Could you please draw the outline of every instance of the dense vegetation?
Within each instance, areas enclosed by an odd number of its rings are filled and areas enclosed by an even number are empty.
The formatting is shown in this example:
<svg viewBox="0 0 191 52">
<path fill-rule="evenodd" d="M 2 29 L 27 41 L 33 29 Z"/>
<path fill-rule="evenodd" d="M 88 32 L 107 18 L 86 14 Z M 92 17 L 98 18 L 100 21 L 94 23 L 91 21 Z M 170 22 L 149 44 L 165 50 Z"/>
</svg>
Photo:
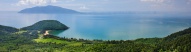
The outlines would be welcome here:
<svg viewBox="0 0 191 52">
<path fill-rule="evenodd" d="M 11 27 L 0 25 L 0 32 L 3 33 L 8 33 L 17 32 L 18 30 L 18 29 Z"/>
<path fill-rule="evenodd" d="M 58 21 L 54 20 L 42 20 L 44 21 L 40 21 L 32 25 L 27 27 L 21 28 L 23 30 L 65 30 L 69 28 L 67 26 L 63 24 Z"/>
<path fill-rule="evenodd" d="M 15 28 L 3 26 L 0 26 L 0 52 L 191 52 L 190 47 L 191 49 L 191 28 L 185 29 L 185 30 L 174 33 L 166 37 L 162 38 L 141 38 L 134 40 L 89 40 L 83 39 L 69 38 L 65 38 L 67 37 L 61 38 L 56 36 L 50 35 L 43 35 L 43 33 L 38 32 L 41 30 L 18 30 Z M 7 32 L 5 31 L 9 32 L 10 31 L 10 33 L 4 33 L 4 31 Z M 12 30 L 8 30 L 8 29 L 12 29 Z"/>
</svg>

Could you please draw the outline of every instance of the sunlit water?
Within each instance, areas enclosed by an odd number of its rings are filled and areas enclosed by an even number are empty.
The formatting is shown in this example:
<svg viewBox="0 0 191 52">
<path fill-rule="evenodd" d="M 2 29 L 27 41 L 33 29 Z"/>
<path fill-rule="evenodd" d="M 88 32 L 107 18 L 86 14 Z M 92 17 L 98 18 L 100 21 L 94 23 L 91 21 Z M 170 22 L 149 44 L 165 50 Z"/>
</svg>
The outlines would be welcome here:
<svg viewBox="0 0 191 52">
<path fill-rule="evenodd" d="M 12 26 L 13 27 L 20 28 L 31 25 L 39 21 L 44 20 L 57 20 L 69 27 L 70 27 L 68 30 L 64 31 L 57 31 L 52 34 L 56 34 L 54 35 L 61 37 L 75 38 L 92 39 L 114 40 L 128 40 L 140 38 L 162 37 L 164 37 L 174 32 L 176 32 L 182 30 L 186 28 L 191 27 L 191 15 L 187 14 L 145 14 L 21 14 L 14 12 L 1 12 L 0 15 L 0 25 Z"/>
</svg>

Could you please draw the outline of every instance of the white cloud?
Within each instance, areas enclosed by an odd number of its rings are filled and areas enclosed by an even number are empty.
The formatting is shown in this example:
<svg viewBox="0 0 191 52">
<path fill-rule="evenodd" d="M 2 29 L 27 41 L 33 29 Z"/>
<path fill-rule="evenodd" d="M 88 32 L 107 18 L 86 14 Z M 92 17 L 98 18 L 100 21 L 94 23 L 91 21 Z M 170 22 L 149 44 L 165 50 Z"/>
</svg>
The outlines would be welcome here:
<svg viewBox="0 0 191 52">
<path fill-rule="evenodd" d="M 65 2 L 74 2 L 76 0 L 62 0 Z"/>
<path fill-rule="evenodd" d="M 18 6 L 25 5 L 41 5 L 49 3 L 56 3 L 58 1 L 56 0 L 21 0 L 19 1 L 18 2 L 16 5 Z"/>
<path fill-rule="evenodd" d="M 52 3 L 56 3 L 58 1 L 56 0 L 51 0 Z"/>
<path fill-rule="evenodd" d="M 90 9 L 84 5 L 80 7 L 80 9 L 85 10 Z"/>
</svg>

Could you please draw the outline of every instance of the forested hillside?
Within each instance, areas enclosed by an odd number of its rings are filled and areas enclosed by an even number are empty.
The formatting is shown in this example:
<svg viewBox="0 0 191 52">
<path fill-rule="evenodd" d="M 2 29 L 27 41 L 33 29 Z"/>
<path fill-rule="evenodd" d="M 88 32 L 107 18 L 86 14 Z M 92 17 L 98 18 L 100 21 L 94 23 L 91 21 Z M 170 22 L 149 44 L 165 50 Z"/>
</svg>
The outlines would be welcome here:
<svg viewBox="0 0 191 52">
<path fill-rule="evenodd" d="M 0 25 L 0 36 L 1 34 L 10 33 L 17 32 L 18 30 L 18 29 L 11 27 Z"/>
<path fill-rule="evenodd" d="M 42 20 L 44 21 L 40 21 L 32 25 L 27 27 L 21 28 L 23 30 L 65 30 L 69 28 L 67 26 L 63 24 L 58 21 L 54 20 Z"/>
</svg>

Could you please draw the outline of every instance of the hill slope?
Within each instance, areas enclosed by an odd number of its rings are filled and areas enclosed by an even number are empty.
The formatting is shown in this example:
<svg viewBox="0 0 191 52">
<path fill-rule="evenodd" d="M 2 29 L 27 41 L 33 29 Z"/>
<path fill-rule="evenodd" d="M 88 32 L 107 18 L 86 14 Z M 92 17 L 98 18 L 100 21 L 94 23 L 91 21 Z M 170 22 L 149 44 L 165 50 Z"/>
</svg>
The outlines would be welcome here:
<svg viewBox="0 0 191 52">
<path fill-rule="evenodd" d="M 191 28 L 189 28 L 178 32 L 172 33 L 172 34 L 168 36 L 163 38 L 162 41 L 163 42 L 158 43 L 158 45 L 156 49 L 160 49 L 158 50 L 163 51 L 178 52 L 190 52 L 191 50 L 190 51 L 191 45 L 191 38 L 190 40 L 191 36 Z"/>
<path fill-rule="evenodd" d="M 22 28 L 20 29 L 27 30 L 65 30 L 69 28 L 67 26 L 63 24 L 58 21 L 54 20 L 42 20 L 44 21 L 40 21 L 30 26 Z"/>
<path fill-rule="evenodd" d="M 11 33 L 19 31 L 18 30 L 18 29 L 11 27 L 0 25 L 0 34 Z"/>
<path fill-rule="evenodd" d="M 168 37 L 164 37 L 165 42 L 166 41 L 170 41 L 174 40 L 179 37 L 189 34 L 191 34 L 191 28 L 187 28 L 187 29 L 177 32 L 173 33 L 172 34 L 167 36 Z"/>
</svg>

